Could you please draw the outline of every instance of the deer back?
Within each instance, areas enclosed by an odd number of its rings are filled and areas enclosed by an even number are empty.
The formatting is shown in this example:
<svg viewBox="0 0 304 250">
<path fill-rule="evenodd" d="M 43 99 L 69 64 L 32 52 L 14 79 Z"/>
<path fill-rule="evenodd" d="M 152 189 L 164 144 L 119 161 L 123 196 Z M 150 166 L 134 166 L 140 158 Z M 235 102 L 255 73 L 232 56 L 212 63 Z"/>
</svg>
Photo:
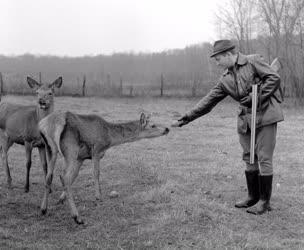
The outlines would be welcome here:
<svg viewBox="0 0 304 250">
<path fill-rule="evenodd" d="M 66 128 L 72 131 L 78 139 L 80 143 L 83 143 L 90 147 L 94 145 L 102 143 L 105 147 L 109 143 L 109 139 L 107 122 L 99 116 L 95 115 L 83 115 L 75 114 L 67 111 L 66 116 Z"/>
</svg>

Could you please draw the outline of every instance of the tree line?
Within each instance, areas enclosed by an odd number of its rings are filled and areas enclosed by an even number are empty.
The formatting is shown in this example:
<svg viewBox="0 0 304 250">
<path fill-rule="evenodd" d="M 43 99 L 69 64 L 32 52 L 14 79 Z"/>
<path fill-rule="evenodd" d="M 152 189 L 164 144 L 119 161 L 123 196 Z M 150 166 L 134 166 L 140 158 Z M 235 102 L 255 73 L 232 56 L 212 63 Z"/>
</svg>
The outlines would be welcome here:
<svg viewBox="0 0 304 250">
<path fill-rule="evenodd" d="M 40 56 L 27 54 L 13 57 L 0 56 L 0 72 L 2 73 L 3 91 L 14 93 L 26 93 L 30 92 L 25 83 L 26 75 L 50 81 L 60 75 L 64 76 L 64 84 L 60 94 L 77 95 L 98 95 L 102 96 L 111 95 L 144 95 L 203 96 L 215 84 L 221 73 L 210 56 L 212 49 L 212 43 L 202 43 L 189 46 L 183 49 L 176 49 L 168 50 L 158 53 L 115 53 L 111 55 L 105 55 L 74 57 Z M 284 84 L 285 96 L 293 98 L 302 103 L 304 99 L 304 39 L 303 35 L 304 23 L 304 0 L 228 0 L 220 5 L 216 14 L 217 26 L 219 38 L 227 38 L 235 40 L 239 50 L 245 54 L 258 53 L 264 56 L 265 60 L 270 63 L 277 56 L 284 67 L 280 73 Z"/>
<path fill-rule="evenodd" d="M 159 88 L 163 85 L 165 95 L 171 91 L 177 89 L 184 90 L 184 93 L 193 93 L 193 88 L 202 89 L 200 94 L 206 91 L 216 79 L 218 69 L 214 68 L 214 63 L 209 57 L 212 47 L 209 43 L 194 45 L 181 49 L 169 50 L 159 53 L 116 53 L 108 56 L 104 55 L 76 57 L 38 56 L 28 54 L 20 56 L 12 57 L 0 56 L 0 70 L 3 74 L 4 82 L 4 91 L 11 92 L 16 92 L 21 90 L 22 93 L 29 91 L 24 83 L 26 75 L 38 78 L 41 71 L 42 80 L 50 80 L 59 75 L 64 76 L 64 84 L 62 90 L 62 94 L 72 94 L 79 93 L 85 79 L 88 95 L 113 95 L 117 94 L 121 87 L 126 88 L 125 92 L 130 93 L 130 87 L 138 94 L 149 92 L 155 92 L 156 96 L 161 90 Z"/>
</svg>

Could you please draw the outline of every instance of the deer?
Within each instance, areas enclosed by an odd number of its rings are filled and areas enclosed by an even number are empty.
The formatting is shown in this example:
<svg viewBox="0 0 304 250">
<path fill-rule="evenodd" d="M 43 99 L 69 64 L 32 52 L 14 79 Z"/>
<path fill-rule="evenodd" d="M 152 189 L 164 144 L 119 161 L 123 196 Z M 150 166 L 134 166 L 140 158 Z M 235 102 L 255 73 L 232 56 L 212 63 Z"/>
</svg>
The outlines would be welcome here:
<svg viewBox="0 0 304 250">
<path fill-rule="evenodd" d="M 0 147 L 3 165 L 5 168 L 8 188 L 12 188 L 12 180 L 8 163 L 8 152 L 10 148 L 14 143 L 24 145 L 26 158 L 26 182 L 24 188 L 24 192 L 29 192 L 29 185 L 30 187 L 29 179 L 32 160 L 32 151 L 34 147 L 38 148 L 40 160 L 45 177 L 47 173 L 47 167 L 46 154 L 43 140 L 38 129 L 38 124 L 41 119 L 53 112 L 54 108 L 54 97 L 55 87 L 60 88 L 62 84 L 62 77 L 57 78 L 53 83 L 39 83 L 30 77 L 27 77 L 27 82 L 30 87 L 36 91 L 37 99 L 37 105 L 23 105 L 4 102 L 0 102 Z"/>
<path fill-rule="evenodd" d="M 68 111 L 64 112 L 55 112 L 46 117 L 39 122 L 39 130 L 45 142 L 47 155 L 48 169 L 45 184 L 44 196 L 41 205 L 41 211 L 42 215 L 46 214 L 48 203 L 48 196 L 50 192 L 54 169 L 58 153 L 63 156 L 64 162 L 64 168 L 63 175 L 59 175 L 64 190 L 59 198 L 59 202 L 63 203 L 67 198 L 72 217 L 77 224 L 83 224 L 84 222 L 80 217 L 74 201 L 71 186 L 78 174 L 84 160 L 89 159 L 93 162 L 93 169 L 95 196 L 96 200 L 101 199 L 100 183 L 99 179 L 100 173 L 99 165 L 101 160 L 104 156 L 106 151 L 110 148 L 124 143 L 128 143 L 146 138 L 152 138 L 162 136 L 169 133 L 169 129 L 164 126 L 155 124 L 150 120 L 150 116 L 142 113 L 139 120 L 118 123 L 108 122 L 98 115 L 86 114 L 77 114 Z"/>
</svg>

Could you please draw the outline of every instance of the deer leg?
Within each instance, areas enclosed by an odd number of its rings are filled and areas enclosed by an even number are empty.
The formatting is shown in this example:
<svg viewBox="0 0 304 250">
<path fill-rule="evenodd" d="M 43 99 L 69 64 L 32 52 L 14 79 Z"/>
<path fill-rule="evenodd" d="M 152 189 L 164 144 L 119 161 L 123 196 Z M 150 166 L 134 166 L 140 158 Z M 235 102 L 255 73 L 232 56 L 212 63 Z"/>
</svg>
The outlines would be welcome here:
<svg viewBox="0 0 304 250">
<path fill-rule="evenodd" d="M 47 164 L 46 149 L 45 147 L 39 147 L 38 149 L 40 158 L 41 166 L 43 170 L 45 179 L 46 179 L 48 169 L 47 171 Z M 51 189 L 51 187 L 49 191 L 50 193 L 52 192 Z M 51 181 L 52 183 L 52 180 Z"/>
<path fill-rule="evenodd" d="M 46 149 L 47 163 L 48 170 L 47 173 L 45 180 L 45 190 L 44 195 L 41 206 L 41 212 L 43 215 L 46 214 L 47 210 L 48 202 L 48 196 L 51 191 L 51 187 L 53 176 L 53 174 L 57 157 L 57 152 L 51 152 L 50 149 Z"/>
<path fill-rule="evenodd" d="M 29 180 L 30 170 L 32 162 L 31 160 L 32 152 L 32 145 L 30 143 L 26 142 L 25 141 L 25 145 L 26 161 L 26 181 L 25 185 L 24 190 L 26 193 L 29 192 Z"/>
<path fill-rule="evenodd" d="M 11 147 L 13 143 L 7 138 L 1 130 L 1 151 L 2 151 L 1 153 L 3 165 L 5 168 L 7 179 L 7 184 L 8 188 L 12 189 L 12 180 L 8 163 L 8 151 L 10 147 Z"/>
<path fill-rule="evenodd" d="M 71 187 L 73 183 L 79 172 L 80 167 L 82 163 L 81 161 L 69 159 L 66 162 L 66 172 L 62 180 L 65 190 L 67 199 L 71 210 L 71 213 L 72 217 L 77 224 L 84 224 L 83 220 L 79 217 L 79 214 L 74 201 L 72 192 Z"/>
<path fill-rule="evenodd" d="M 63 204 L 66 199 L 66 193 L 64 190 L 60 196 L 58 203 L 59 204 Z M 63 178 L 61 175 L 60 178 L 63 188 L 65 187 Z"/>
<path fill-rule="evenodd" d="M 55 150 L 54 147 L 52 150 L 48 148 L 45 148 L 47 163 L 47 170 L 48 168 L 47 172 L 50 171 L 52 172 L 52 175 L 48 178 L 52 179 L 50 181 L 52 184 L 53 176 L 53 172 L 55 167 L 56 159 L 57 161 L 57 156 L 58 152 L 56 148 Z M 47 179 L 47 175 L 46 173 L 46 177 Z M 50 168 L 48 167 L 51 166 Z M 51 189 L 50 192 L 51 194 Z"/>
<path fill-rule="evenodd" d="M 39 147 L 38 149 L 40 158 L 41 166 L 43 170 L 45 177 L 46 179 L 47 171 L 47 164 L 46 155 L 46 151 L 45 147 Z"/>
<path fill-rule="evenodd" d="M 93 166 L 94 178 L 95 196 L 96 200 L 101 200 L 100 182 L 100 160 L 104 155 L 103 153 L 102 155 L 97 157 L 93 157 Z"/>
</svg>

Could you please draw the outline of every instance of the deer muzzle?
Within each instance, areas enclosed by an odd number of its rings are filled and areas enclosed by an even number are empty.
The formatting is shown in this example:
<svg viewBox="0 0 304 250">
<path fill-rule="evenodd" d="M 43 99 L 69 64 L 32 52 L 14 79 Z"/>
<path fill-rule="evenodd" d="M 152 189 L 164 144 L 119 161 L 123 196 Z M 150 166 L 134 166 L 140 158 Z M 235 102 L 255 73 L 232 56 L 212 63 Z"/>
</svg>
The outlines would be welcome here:
<svg viewBox="0 0 304 250">
<path fill-rule="evenodd" d="M 40 99 L 39 98 L 38 103 L 41 109 L 47 109 L 49 107 L 49 103 L 42 99 Z"/>
</svg>

